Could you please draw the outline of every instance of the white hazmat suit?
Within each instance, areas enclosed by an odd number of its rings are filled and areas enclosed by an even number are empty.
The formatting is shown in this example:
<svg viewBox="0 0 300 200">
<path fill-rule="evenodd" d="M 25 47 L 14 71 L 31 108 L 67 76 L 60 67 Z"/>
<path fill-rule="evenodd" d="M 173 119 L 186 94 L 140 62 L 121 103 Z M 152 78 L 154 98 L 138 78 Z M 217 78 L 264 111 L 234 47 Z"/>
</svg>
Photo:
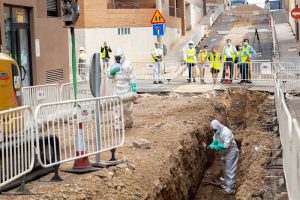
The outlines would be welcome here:
<svg viewBox="0 0 300 200">
<path fill-rule="evenodd" d="M 236 173 L 239 154 L 239 151 L 233 135 L 232 131 L 218 121 L 214 119 L 211 123 L 211 128 L 212 128 L 214 132 L 213 141 L 209 148 L 215 150 L 221 150 L 222 154 L 221 161 L 221 165 L 225 181 L 225 193 L 230 194 L 235 194 Z"/>
<path fill-rule="evenodd" d="M 125 56 L 123 52 L 120 48 L 117 48 L 115 52 L 115 63 L 110 66 L 108 70 L 108 77 L 112 79 L 113 80 L 114 92 L 115 95 L 128 95 L 128 93 L 134 92 L 136 86 L 135 81 L 135 74 L 133 68 L 133 67 L 129 61 L 125 60 Z M 131 128 L 133 123 L 132 108 L 133 110 L 133 102 L 128 102 L 123 104 L 124 115 L 125 123 L 125 127 L 127 128 Z M 135 87 L 132 86 L 134 85 Z"/>
</svg>

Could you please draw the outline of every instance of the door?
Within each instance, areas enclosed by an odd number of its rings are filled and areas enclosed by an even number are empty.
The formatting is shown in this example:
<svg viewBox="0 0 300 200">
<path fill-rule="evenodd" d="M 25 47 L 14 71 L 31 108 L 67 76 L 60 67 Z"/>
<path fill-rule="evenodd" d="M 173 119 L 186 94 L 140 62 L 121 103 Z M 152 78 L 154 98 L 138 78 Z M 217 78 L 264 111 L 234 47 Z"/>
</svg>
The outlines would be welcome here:
<svg viewBox="0 0 300 200">
<path fill-rule="evenodd" d="M 26 71 L 25 79 L 21 82 L 23 86 L 28 86 L 32 85 L 32 76 L 31 59 L 30 36 L 30 26 L 29 21 L 28 10 L 25 8 L 5 7 L 5 25 L 6 29 L 5 33 L 6 43 L 6 48 L 14 59 L 16 60 L 19 65 L 24 67 Z"/>
</svg>

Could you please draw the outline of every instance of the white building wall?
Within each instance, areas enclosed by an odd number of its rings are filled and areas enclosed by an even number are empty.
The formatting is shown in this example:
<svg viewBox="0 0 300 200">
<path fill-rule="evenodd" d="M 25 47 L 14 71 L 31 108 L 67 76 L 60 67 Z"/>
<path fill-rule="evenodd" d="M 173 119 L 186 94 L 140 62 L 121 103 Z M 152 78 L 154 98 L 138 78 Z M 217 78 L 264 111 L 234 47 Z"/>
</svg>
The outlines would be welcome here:
<svg viewBox="0 0 300 200">
<path fill-rule="evenodd" d="M 142 27 L 140 28 L 130 28 L 130 34 L 126 35 L 118 35 L 118 28 L 103 28 L 81 29 L 76 29 L 76 49 L 78 49 L 77 53 L 79 54 L 79 49 L 81 46 L 85 47 L 87 56 L 87 63 L 89 63 L 92 56 L 95 52 L 100 52 L 100 48 L 105 40 L 111 48 L 113 52 L 117 47 L 121 47 L 124 51 L 128 60 L 133 61 L 151 61 L 150 52 L 153 47 L 154 49 L 154 43 L 157 39 L 152 34 L 152 27 Z M 166 28 L 165 36 L 162 37 L 162 42 L 169 48 L 174 42 L 180 38 L 181 33 L 178 29 L 172 28 Z"/>
<path fill-rule="evenodd" d="M 199 7 L 193 4 L 191 4 L 191 24 L 192 28 L 195 27 L 196 24 L 200 22 L 203 16 L 203 8 L 201 7 Z"/>
</svg>

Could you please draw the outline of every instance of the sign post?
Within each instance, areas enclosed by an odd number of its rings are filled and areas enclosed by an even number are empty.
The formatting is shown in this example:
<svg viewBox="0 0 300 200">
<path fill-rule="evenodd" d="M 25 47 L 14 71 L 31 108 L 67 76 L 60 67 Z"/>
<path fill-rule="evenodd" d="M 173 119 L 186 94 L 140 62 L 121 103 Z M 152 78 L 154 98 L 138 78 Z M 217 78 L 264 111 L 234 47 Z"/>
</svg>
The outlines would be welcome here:
<svg viewBox="0 0 300 200">
<path fill-rule="evenodd" d="M 159 44 L 160 49 L 161 47 L 161 36 L 163 36 L 165 31 L 165 27 L 164 25 L 166 21 L 165 19 L 159 10 L 157 9 L 154 13 L 152 17 L 151 22 L 153 30 L 153 35 L 156 36 L 157 36 L 157 41 Z"/>
<path fill-rule="evenodd" d="M 298 19 L 300 19 L 300 7 L 299 9 L 297 4 L 296 7 L 291 11 L 291 15 L 293 19 L 294 17 L 296 24 L 296 39 L 298 42 L 299 38 L 299 28 Z"/>
</svg>

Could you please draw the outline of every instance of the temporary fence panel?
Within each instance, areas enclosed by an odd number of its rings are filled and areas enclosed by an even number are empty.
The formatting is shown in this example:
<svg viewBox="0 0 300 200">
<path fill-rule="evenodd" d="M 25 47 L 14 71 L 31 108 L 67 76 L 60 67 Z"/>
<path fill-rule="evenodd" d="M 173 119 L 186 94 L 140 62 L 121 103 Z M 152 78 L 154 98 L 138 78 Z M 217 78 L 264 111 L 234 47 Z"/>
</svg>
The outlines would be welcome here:
<svg viewBox="0 0 300 200">
<path fill-rule="evenodd" d="M 109 97 L 103 97 L 62 102 L 39 105 L 35 111 L 35 118 L 39 118 L 41 113 L 45 110 L 50 110 L 56 115 L 51 115 L 42 122 L 43 126 L 39 128 L 39 133 L 36 134 L 36 139 L 41 141 L 37 143 L 38 147 L 42 151 L 38 152 L 38 159 L 42 167 L 48 167 L 80 158 L 92 155 L 122 146 L 124 143 L 124 130 L 123 107 L 121 98 L 117 96 L 113 96 Z M 49 149 L 45 148 L 48 142 L 52 142 L 53 146 L 54 154 L 51 154 Z M 46 161 L 40 157 L 44 154 L 49 154 L 50 158 Z M 72 112 L 64 112 L 64 110 L 72 110 Z M 35 125 L 38 129 L 38 124 Z"/>
<path fill-rule="evenodd" d="M 278 81 L 284 93 L 299 93 L 300 91 L 300 69 L 296 69 L 298 70 L 279 70 L 277 73 L 277 75 Z"/>
<path fill-rule="evenodd" d="M 88 81 L 78 81 L 77 84 L 77 99 L 82 99 L 91 98 L 92 96 L 89 83 Z M 61 101 L 68 100 L 74 100 L 74 88 L 73 83 L 64 83 L 66 84 L 62 84 L 60 88 L 60 95 Z"/>
<path fill-rule="evenodd" d="M 33 123 L 33 118 L 30 106 L 25 106 L 0 112 L 0 159 L 1 157 L 0 165 L 0 189 L 11 182 L 18 179 L 26 174 L 32 170 L 34 165 L 34 146 Z"/>
<path fill-rule="evenodd" d="M 292 156 L 291 160 L 293 165 L 291 166 L 295 166 L 291 168 L 291 169 L 292 170 L 286 173 L 291 173 L 291 178 L 289 186 L 290 187 L 289 189 L 291 192 L 290 199 L 300 199 L 300 193 L 299 189 L 300 183 L 300 128 L 298 123 L 296 119 L 293 119 L 292 140 L 291 154 Z M 292 165 L 287 165 L 290 166 Z"/>
</svg>

